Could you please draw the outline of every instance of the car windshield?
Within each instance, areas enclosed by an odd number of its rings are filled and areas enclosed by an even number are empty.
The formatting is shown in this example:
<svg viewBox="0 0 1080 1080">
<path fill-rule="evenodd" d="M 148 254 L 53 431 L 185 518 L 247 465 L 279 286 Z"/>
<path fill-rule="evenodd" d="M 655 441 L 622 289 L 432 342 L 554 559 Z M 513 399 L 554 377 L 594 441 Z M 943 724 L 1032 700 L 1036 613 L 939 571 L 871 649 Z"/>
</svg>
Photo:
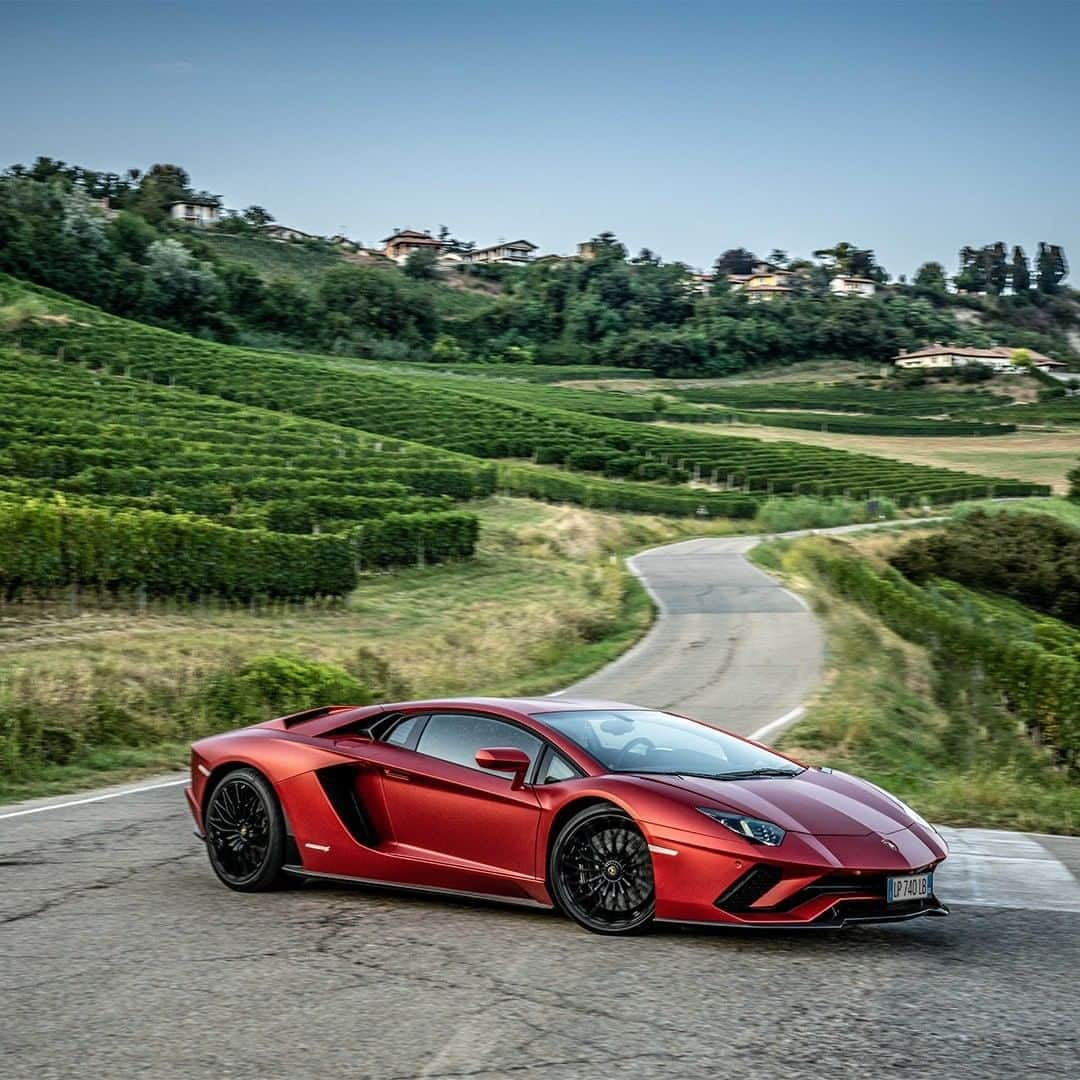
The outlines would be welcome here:
<svg viewBox="0 0 1080 1080">
<path fill-rule="evenodd" d="M 630 709 L 564 711 L 534 714 L 535 718 L 571 739 L 611 772 L 692 775 L 725 779 L 796 775 L 804 769 L 787 759 L 702 723 L 658 711 Z"/>
</svg>

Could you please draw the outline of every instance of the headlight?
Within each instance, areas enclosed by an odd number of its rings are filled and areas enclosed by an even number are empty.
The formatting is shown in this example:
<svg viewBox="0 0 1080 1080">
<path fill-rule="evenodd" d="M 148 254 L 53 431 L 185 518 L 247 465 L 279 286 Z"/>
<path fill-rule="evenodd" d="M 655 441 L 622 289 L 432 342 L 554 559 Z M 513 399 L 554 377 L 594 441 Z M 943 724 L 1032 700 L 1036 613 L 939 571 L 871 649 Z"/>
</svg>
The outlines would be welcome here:
<svg viewBox="0 0 1080 1080">
<path fill-rule="evenodd" d="M 704 807 L 696 808 L 711 819 L 723 825 L 750 842 L 770 846 L 778 846 L 786 835 L 784 830 L 773 823 L 746 816 Z"/>
</svg>

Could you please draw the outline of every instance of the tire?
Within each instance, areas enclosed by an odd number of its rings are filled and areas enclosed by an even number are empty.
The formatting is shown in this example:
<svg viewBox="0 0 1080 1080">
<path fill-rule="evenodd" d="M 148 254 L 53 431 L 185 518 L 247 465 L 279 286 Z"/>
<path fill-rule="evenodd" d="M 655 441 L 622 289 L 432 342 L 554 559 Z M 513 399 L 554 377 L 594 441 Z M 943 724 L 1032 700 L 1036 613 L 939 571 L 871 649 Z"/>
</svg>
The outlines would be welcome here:
<svg viewBox="0 0 1080 1080">
<path fill-rule="evenodd" d="M 651 857 L 644 837 L 632 819 L 616 807 L 605 804 L 587 807 L 564 824 L 551 848 L 548 867 L 549 889 L 559 908 L 578 924 L 595 933 L 610 934 L 641 933 L 649 927 L 655 916 L 655 891 Z"/>
<path fill-rule="evenodd" d="M 281 807 L 270 783 L 256 770 L 244 767 L 227 772 L 214 786 L 207 801 L 205 816 L 206 846 L 211 865 L 220 881 L 228 887 L 241 892 L 269 891 L 287 884 L 288 875 L 284 873 L 286 830 Z"/>
</svg>

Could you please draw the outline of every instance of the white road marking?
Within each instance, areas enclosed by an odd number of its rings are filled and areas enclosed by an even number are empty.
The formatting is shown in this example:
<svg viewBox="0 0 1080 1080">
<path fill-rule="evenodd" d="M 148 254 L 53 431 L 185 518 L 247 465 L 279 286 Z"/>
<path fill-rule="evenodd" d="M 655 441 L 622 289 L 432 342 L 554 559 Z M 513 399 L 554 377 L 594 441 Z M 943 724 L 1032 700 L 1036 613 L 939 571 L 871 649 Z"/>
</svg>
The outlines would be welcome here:
<svg viewBox="0 0 1080 1080">
<path fill-rule="evenodd" d="M 189 783 L 187 778 L 166 781 L 99 795 L 5 813 L 0 814 L 0 820 L 68 808 L 117 798 Z"/>
<path fill-rule="evenodd" d="M 769 735 L 798 720 L 806 711 L 804 706 L 797 706 L 780 717 L 762 726 L 748 736 L 751 741 L 762 741 Z"/>
<path fill-rule="evenodd" d="M 997 830 L 936 826 L 950 847 L 950 854 L 935 874 L 935 890 L 944 902 L 962 905 L 1071 912 L 1080 913 L 1080 885 L 1065 865 L 1032 837 L 1019 833 Z"/>
</svg>

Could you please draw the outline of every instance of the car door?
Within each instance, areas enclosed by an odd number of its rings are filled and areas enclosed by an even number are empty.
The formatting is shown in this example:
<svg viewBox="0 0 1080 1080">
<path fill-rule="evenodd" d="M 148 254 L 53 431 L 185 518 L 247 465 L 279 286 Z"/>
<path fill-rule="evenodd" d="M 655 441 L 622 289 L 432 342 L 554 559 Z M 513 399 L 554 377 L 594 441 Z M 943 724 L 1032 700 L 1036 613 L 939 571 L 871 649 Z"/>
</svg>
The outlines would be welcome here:
<svg viewBox="0 0 1080 1080">
<path fill-rule="evenodd" d="M 539 800 L 529 785 L 514 790 L 510 776 L 477 767 L 474 754 L 482 748 L 516 747 L 525 751 L 534 762 L 544 744 L 539 737 L 510 722 L 474 712 L 434 712 L 426 718 L 413 753 L 398 756 L 399 764 L 383 765 L 383 791 L 395 843 L 405 849 L 398 854 L 470 864 L 480 871 L 536 877 L 535 846 L 540 814 Z"/>
</svg>

